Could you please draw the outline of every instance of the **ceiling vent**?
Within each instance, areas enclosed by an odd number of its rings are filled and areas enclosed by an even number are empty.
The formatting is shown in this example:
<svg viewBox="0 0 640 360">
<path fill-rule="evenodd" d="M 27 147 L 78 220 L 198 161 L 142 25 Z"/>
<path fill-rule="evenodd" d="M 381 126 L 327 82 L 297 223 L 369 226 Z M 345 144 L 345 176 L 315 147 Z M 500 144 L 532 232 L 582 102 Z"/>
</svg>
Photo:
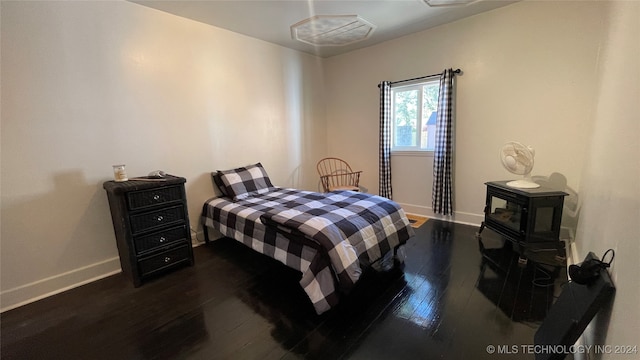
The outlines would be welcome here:
<svg viewBox="0 0 640 360">
<path fill-rule="evenodd" d="M 365 40 L 373 33 L 375 26 L 356 15 L 317 15 L 299 22 L 291 26 L 291 30 L 292 38 L 299 41 L 316 46 L 341 46 Z"/>
</svg>

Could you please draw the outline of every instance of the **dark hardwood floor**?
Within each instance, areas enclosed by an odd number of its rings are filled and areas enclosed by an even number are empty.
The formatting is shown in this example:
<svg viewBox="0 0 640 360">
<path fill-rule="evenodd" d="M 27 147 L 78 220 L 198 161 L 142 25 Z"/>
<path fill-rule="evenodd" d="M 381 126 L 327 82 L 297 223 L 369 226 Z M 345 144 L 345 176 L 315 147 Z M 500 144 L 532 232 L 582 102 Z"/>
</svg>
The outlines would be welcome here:
<svg viewBox="0 0 640 360">
<path fill-rule="evenodd" d="M 564 267 L 527 264 L 519 264 L 517 255 L 497 237 L 484 232 L 484 258 L 475 235 L 477 227 L 429 220 L 405 246 L 405 265 L 388 270 L 369 269 L 351 294 L 336 308 L 320 316 L 316 315 L 308 299 L 298 283 L 300 274 L 229 239 L 222 239 L 194 249 L 196 265 L 179 269 L 149 281 L 136 289 L 121 273 L 1 314 L 1 353 L 2 359 L 403 359 L 534 359 L 533 354 L 489 354 L 487 346 L 516 346 L 532 344 L 535 331 L 566 278 Z"/>
</svg>

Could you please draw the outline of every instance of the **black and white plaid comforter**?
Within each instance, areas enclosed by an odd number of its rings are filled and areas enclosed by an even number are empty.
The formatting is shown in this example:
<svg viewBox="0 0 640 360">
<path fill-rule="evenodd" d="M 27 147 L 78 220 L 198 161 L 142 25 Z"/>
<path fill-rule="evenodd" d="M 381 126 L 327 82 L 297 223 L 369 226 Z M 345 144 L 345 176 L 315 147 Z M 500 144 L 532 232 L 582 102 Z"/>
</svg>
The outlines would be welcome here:
<svg viewBox="0 0 640 360">
<path fill-rule="evenodd" d="M 397 246 L 405 243 L 414 233 L 402 209 L 393 201 L 374 195 L 347 191 L 324 194 L 291 189 L 273 188 L 271 191 L 234 202 L 227 198 L 215 198 L 207 201 L 203 209 L 203 220 L 205 225 L 217 229 L 224 235 L 233 238 L 258 251 L 302 272 L 301 284 L 319 314 L 336 305 L 339 299 L 338 292 L 347 293 L 358 280 L 364 267 L 377 260 Z"/>
</svg>

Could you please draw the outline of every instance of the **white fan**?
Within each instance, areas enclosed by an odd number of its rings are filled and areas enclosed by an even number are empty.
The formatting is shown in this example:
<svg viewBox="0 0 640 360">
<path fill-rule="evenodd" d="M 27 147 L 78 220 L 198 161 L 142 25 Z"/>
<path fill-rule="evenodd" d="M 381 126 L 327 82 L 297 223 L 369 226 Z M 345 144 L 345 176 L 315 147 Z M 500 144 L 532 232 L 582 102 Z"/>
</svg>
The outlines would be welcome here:
<svg viewBox="0 0 640 360">
<path fill-rule="evenodd" d="M 507 182 L 507 185 L 516 188 L 538 188 L 540 185 L 532 181 L 530 175 L 533 168 L 535 151 L 532 147 L 524 145 L 518 142 L 508 142 L 501 148 L 500 153 L 501 160 L 504 167 L 513 174 L 522 175 L 523 179 Z"/>
</svg>

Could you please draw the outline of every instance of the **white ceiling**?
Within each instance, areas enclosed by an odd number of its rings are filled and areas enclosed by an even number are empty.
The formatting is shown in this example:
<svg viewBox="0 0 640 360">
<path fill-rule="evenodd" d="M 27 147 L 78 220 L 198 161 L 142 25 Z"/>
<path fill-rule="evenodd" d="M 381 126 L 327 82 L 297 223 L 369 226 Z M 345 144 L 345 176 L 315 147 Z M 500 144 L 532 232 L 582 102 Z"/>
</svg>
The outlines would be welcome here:
<svg viewBox="0 0 640 360">
<path fill-rule="evenodd" d="M 504 6 L 520 0 L 478 0 L 466 5 L 429 7 L 423 0 L 358 0 L 348 1 L 326 0 L 298 0 L 278 1 L 264 0 L 250 1 L 238 0 L 232 1 L 213 0 L 205 1 L 183 0 L 129 0 L 136 3 L 180 16 L 290 48 L 324 57 L 329 57 L 376 44 L 389 40 Z M 292 39 L 290 26 L 315 15 L 358 15 L 376 27 L 370 37 L 360 42 L 342 46 L 315 46 Z"/>
</svg>

